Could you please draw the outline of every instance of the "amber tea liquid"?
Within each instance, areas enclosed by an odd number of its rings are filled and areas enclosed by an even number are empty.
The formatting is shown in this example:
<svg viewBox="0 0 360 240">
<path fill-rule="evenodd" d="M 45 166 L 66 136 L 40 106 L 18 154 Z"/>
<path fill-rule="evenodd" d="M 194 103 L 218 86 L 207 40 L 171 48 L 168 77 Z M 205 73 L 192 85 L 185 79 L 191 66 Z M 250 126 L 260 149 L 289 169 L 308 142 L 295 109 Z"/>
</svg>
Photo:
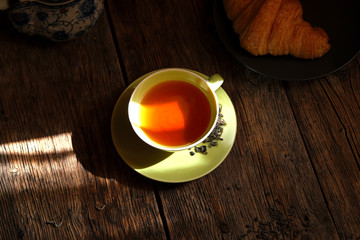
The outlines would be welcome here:
<svg viewBox="0 0 360 240">
<path fill-rule="evenodd" d="M 175 80 L 161 83 L 155 86 L 147 92 L 140 102 L 141 108 L 140 116 L 141 122 L 141 128 L 150 139 L 162 145 L 171 146 L 181 146 L 195 142 L 201 138 L 207 129 L 211 119 L 211 109 L 210 104 L 205 94 L 199 88 L 189 83 Z"/>
</svg>

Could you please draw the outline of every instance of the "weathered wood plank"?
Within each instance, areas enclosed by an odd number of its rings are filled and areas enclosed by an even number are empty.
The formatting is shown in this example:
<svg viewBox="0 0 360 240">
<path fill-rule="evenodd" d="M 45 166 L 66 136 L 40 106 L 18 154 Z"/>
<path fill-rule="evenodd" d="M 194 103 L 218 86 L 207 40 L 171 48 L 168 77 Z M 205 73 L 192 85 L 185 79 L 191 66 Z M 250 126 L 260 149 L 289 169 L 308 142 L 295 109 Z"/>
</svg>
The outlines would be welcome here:
<svg viewBox="0 0 360 240">
<path fill-rule="evenodd" d="M 212 3 L 185 1 L 180 2 L 174 1 L 140 2 L 136 1 L 121 2 L 113 0 L 108 1 L 110 16 L 114 26 L 114 31 L 124 64 L 125 72 L 130 82 L 148 72 L 162 68 L 171 67 L 182 67 L 200 71 L 206 74 L 211 74 L 220 71 L 221 66 L 225 67 L 228 62 L 222 63 L 214 58 L 215 54 L 229 55 L 225 52 L 219 52 L 219 48 L 224 49 L 223 45 L 218 41 L 208 40 L 208 36 L 217 38 L 214 27 L 207 25 L 208 21 L 212 21 Z M 203 12 L 197 11 L 206 11 L 207 16 L 202 16 Z M 199 5 L 203 9 L 199 10 Z"/>
<path fill-rule="evenodd" d="M 25 38 L 11 30 L 7 21 L 0 21 L 0 173 L 0 239 L 7 239 L 132 239 L 164 239 L 165 235 L 151 182 L 133 173 L 121 160 L 113 146 L 110 133 L 110 121 L 113 108 L 117 99 L 125 88 L 124 81 L 105 12 L 95 28 L 84 36 L 76 40 L 62 43 L 53 43 L 31 38 Z"/>
<path fill-rule="evenodd" d="M 360 113 L 359 102 L 360 90 L 359 55 L 351 64 L 334 74 L 328 76 L 320 81 L 315 81 L 307 83 L 289 84 L 286 88 L 296 119 L 298 123 L 323 193 L 325 197 L 335 223 L 340 234 L 344 239 L 349 236 L 360 237 L 360 226 L 359 222 L 360 216 L 360 194 L 359 190 L 360 174 L 359 168 L 360 124 Z"/>
</svg>

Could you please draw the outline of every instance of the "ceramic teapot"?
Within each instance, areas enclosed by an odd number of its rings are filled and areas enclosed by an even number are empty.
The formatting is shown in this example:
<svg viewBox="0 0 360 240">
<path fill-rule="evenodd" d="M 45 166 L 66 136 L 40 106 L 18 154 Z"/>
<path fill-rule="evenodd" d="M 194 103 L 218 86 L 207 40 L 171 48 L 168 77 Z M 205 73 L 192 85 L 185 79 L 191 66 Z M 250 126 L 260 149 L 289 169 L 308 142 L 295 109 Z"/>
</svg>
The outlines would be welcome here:
<svg viewBox="0 0 360 240">
<path fill-rule="evenodd" d="M 0 0 L 0 10 L 7 10 L 9 13 L 9 18 L 15 29 L 22 33 L 33 36 L 38 36 L 55 41 L 65 41 L 82 35 L 94 26 L 103 10 L 104 4 L 104 0 Z"/>
</svg>

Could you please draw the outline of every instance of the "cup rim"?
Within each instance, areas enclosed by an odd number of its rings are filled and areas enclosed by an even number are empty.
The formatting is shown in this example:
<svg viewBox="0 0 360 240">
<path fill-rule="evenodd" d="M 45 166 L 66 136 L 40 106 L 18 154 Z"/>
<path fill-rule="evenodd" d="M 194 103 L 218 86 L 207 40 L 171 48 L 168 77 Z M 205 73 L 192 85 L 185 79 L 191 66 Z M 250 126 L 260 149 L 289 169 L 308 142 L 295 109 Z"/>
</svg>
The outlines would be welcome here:
<svg viewBox="0 0 360 240">
<path fill-rule="evenodd" d="M 192 71 L 186 69 L 180 68 L 165 68 L 154 72 L 145 77 L 134 89 L 131 95 L 128 105 L 128 116 L 130 123 L 137 136 L 143 141 L 149 145 L 157 149 L 165 151 L 172 152 L 180 151 L 192 148 L 202 143 L 213 131 L 217 124 L 219 116 L 219 103 L 218 98 L 216 94 L 209 85 L 208 81 L 198 74 Z M 211 93 L 215 101 L 216 108 L 215 109 L 215 117 L 211 126 L 205 135 L 192 144 L 177 146 L 168 146 L 157 143 L 151 139 L 142 131 L 138 127 L 134 126 L 133 121 L 130 119 L 131 113 L 130 114 L 131 108 L 132 100 L 135 93 L 144 83 L 148 79 L 155 75 L 160 74 L 164 72 L 168 72 L 171 71 L 175 71 L 184 72 L 195 76 L 205 82 Z M 144 140 L 143 135 L 146 136 Z"/>
</svg>

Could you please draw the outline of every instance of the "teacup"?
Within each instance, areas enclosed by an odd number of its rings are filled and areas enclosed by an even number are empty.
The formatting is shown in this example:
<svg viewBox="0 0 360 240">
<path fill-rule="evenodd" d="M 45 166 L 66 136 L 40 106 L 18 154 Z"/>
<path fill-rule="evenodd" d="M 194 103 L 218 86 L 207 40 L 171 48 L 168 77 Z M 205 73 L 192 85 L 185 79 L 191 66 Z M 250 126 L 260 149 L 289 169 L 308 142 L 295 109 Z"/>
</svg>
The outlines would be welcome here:
<svg viewBox="0 0 360 240">
<path fill-rule="evenodd" d="M 131 96 L 128 107 L 128 113 L 131 126 L 140 139 L 151 146 L 158 149 L 171 152 L 183 150 L 191 148 L 203 142 L 213 130 L 216 126 L 219 114 L 219 104 L 217 96 L 215 92 L 222 84 L 224 80 L 218 74 L 214 75 L 207 80 L 192 71 L 178 68 L 169 68 L 157 71 L 144 78 L 134 90 Z"/>
<path fill-rule="evenodd" d="M 72 39 L 82 35 L 94 26 L 103 10 L 104 4 L 104 0 L 0 0 L 0 10 L 8 10 L 10 21 L 16 30 L 27 35 L 34 36 L 38 36 L 55 41 L 62 41 Z"/>
</svg>

